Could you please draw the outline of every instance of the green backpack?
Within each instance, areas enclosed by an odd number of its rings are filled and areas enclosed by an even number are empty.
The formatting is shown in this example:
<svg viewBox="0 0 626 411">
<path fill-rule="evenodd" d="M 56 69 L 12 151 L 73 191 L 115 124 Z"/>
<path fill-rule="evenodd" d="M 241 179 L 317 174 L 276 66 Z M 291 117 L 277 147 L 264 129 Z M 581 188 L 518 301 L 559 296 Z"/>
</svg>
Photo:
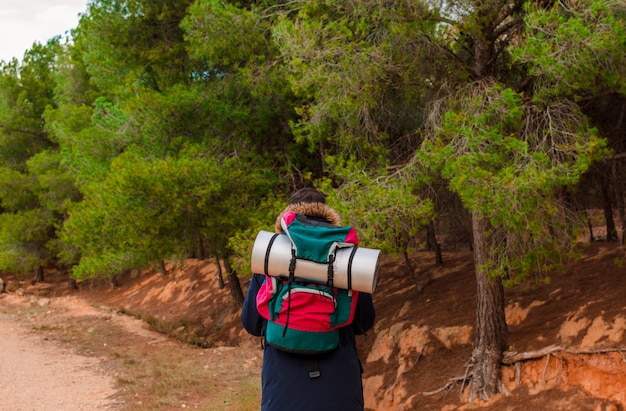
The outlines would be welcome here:
<svg viewBox="0 0 626 411">
<path fill-rule="evenodd" d="M 336 249 L 343 247 L 357 247 L 358 241 L 355 230 L 349 226 L 338 227 L 292 212 L 287 212 L 282 217 L 281 224 L 285 233 L 276 235 L 287 235 L 292 245 L 292 255 L 289 270 L 284 276 L 270 276 L 266 273 L 265 281 L 257 296 L 257 307 L 260 314 L 268 320 L 265 335 L 266 343 L 280 350 L 303 354 L 316 354 L 334 350 L 339 345 L 339 329 L 352 324 L 359 292 L 333 287 L 333 263 Z M 328 274 L 326 283 L 318 283 L 295 276 L 296 266 L 302 259 L 326 265 Z"/>
</svg>

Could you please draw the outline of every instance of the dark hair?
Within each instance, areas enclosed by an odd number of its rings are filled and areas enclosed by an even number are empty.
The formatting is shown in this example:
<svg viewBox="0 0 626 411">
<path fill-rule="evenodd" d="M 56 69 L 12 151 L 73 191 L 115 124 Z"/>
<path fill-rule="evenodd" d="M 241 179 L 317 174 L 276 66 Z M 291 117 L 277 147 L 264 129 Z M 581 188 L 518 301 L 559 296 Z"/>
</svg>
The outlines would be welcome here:
<svg viewBox="0 0 626 411">
<path fill-rule="evenodd" d="M 321 193 L 315 189 L 310 187 L 306 187 L 298 190 L 291 195 L 290 199 L 289 204 L 306 203 L 326 203 L 325 195 Z"/>
</svg>

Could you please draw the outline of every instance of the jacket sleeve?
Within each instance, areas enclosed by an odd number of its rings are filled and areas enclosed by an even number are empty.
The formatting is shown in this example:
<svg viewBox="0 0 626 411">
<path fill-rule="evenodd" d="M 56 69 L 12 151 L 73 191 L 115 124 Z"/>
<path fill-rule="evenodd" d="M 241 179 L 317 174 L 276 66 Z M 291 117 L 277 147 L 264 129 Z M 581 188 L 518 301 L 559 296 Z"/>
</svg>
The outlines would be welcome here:
<svg viewBox="0 0 626 411">
<path fill-rule="evenodd" d="M 373 302 L 372 295 L 368 293 L 360 292 L 358 298 L 353 324 L 356 334 L 364 334 L 373 327 L 375 320 L 375 310 Z"/>
<path fill-rule="evenodd" d="M 264 280 L 264 275 L 254 274 L 250 282 L 244 301 L 241 316 L 242 323 L 245 330 L 252 335 L 257 336 L 262 336 L 264 332 L 266 320 L 260 316 L 256 306 L 256 297 L 261 286 Z"/>
</svg>

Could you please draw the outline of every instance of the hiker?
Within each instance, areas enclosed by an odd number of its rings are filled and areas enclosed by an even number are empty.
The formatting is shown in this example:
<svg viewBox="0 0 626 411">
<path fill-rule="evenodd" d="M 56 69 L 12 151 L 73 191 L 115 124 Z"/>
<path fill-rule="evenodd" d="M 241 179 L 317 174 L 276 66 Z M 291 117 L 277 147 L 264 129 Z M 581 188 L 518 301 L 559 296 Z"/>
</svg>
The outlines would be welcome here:
<svg viewBox="0 0 626 411">
<path fill-rule="evenodd" d="M 321 354 L 296 354 L 278 349 L 265 343 L 262 372 L 262 411 L 348 411 L 364 409 L 362 378 L 362 369 L 356 346 L 355 335 L 363 334 L 374 325 L 375 313 L 371 294 L 359 292 L 353 320 L 350 325 L 339 328 L 339 346 L 329 352 Z M 340 226 L 341 219 L 338 213 L 327 205 L 324 195 L 312 188 L 305 188 L 297 191 L 291 196 L 289 204 L 276 221 L 275 230 L 280 234 L 283 230 L 280 222 L 282 214 L 292 211 L 311 219 Z M 248 288 L 242 311 L 242 320 L 245 330 L 255 336 L 263 336 L 267 325 L 267 320 L 259 314 L 256 303 L 257 295 L 266 280 L 266 275 L 255 273 Z"/>
</svg>

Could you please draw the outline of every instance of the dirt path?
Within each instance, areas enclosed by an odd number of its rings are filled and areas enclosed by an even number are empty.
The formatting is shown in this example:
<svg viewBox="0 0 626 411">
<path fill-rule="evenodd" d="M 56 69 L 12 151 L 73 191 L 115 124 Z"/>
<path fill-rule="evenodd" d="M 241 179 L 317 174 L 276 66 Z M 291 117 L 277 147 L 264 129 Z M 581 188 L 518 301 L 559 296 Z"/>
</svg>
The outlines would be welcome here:
<svg viewBox="0 0 626 411">
<path fill-rule="evenodd" d="M 0 313 L 0 410 L 13 411 L 79 411 L 111 409 L 115 408 L 113 379 L 103 374 L 99 368 L 99 360 L 74 354 L 46 337 L 36 335 L 4 313 Z"/>
<path fill-rule="evenodd" d="M 107 410 L 150 411 L 195 408 L 211 411 L 223 410 L 226 405 L 232 411 L 258 411 L 261 351 L 259 345 L 235 347 L 221 346 L 205 348 L 183 343 L 151 329 L 147 322 L 121 313 L 109 306 L 72 295 L 44 297 L 19 292 L 10 294 L 0 294 L 0 411 L 90 411 Z"/>
</svg>

